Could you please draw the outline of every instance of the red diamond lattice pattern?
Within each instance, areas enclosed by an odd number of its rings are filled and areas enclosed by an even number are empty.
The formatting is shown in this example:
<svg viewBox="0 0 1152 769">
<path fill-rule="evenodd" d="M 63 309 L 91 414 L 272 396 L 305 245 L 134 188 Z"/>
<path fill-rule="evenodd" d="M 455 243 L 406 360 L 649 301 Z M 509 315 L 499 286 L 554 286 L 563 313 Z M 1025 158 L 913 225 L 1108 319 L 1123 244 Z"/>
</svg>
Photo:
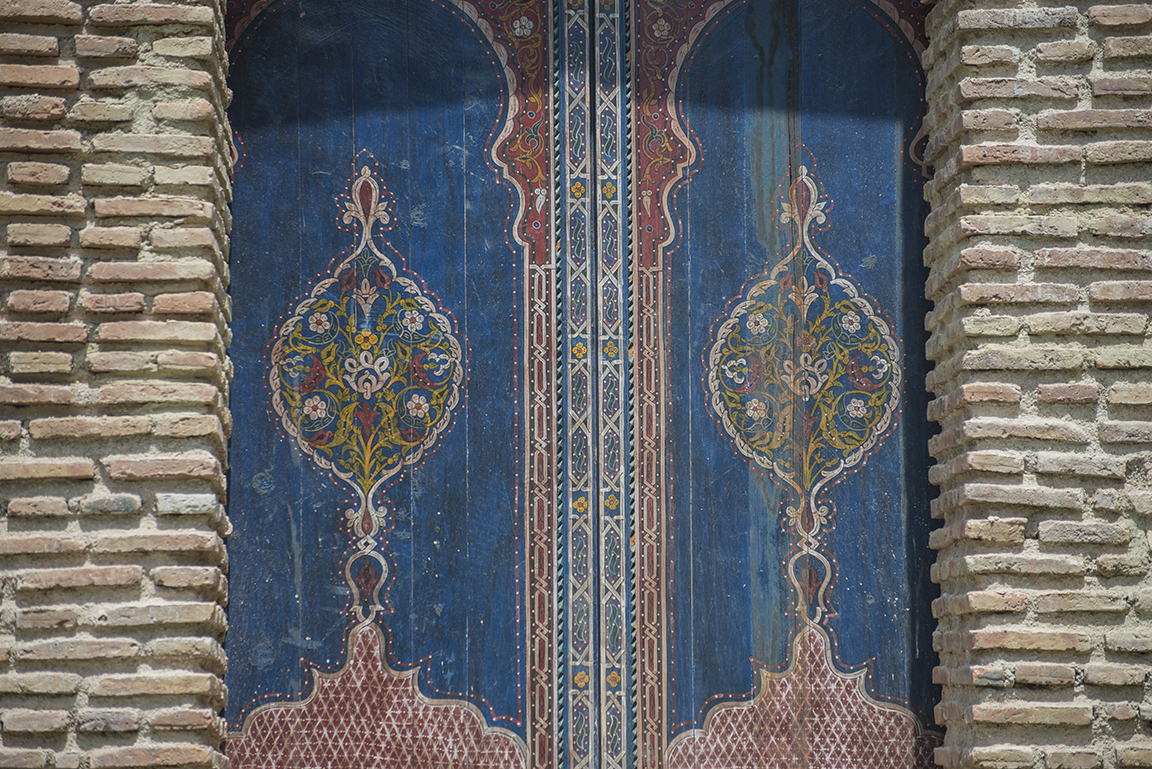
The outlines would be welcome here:
<svg viewBox="0 0 1152 769">
<path fill-rule="evenodd" d="M 934 766 L 933 752 L 943 741 L 938 733 L 922 732 L 916 719 L 904 708 L 872 699 L 865 690 L 866 669 L 845 675 L 832 665 L 829 640 L 822 630 L 809 628 L 793 643 L 792 665 L 780 674 L 761 669 L 761 689 L 751 702 L 716 707 L 705 720 L 704 729 L 690 732 L 675 741 L 669 751 L 668 769 L 794 769 L 808 767 L 815 769 L 929 769 Z"/>
<path fill-rule="evenodd" d="M 253 713 L 248 719 L 242 736 L 228 740 L 226 750 L 233 769 L 358 769 L 415 767 L 433 769 L 524 769 L 525 753 L 519 739 L 508 733 L 487 729 L 483 718 L 472 705 L 458 701 L 431 702 L 416 689 L 415 670 L 403 673 L 391 670 L 382 659 L 383 639 L 375 626 L 356 630 L 349 639 L 349 662 L 336 674 L 317 674 L 314 692 L 303 702 L 268 706 Z"/>
</svg>

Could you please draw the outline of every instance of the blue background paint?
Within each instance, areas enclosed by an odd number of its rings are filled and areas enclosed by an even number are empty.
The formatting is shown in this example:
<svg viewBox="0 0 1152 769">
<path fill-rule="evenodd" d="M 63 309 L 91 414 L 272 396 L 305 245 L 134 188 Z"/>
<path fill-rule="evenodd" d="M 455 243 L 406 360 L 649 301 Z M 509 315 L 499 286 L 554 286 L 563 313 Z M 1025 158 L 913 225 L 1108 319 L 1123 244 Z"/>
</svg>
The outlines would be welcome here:
<svg viewBox="0 0 1152 769">
<path fill-rule="evenodd" d="M 487 145 L 507 97 L 489 50 L 460 16 L 437 3 L 388 0 L 298 0 L 266 13 L 234 51 L 230 82 L 240 97 L 229 114 L 244 147 L 243 165 L 236 171 L 232 257 L 235 366 L 229 507 L 235 527 L 230 543 L 229 721 L 235 725 L 258 697 L 295 695 L 309 683 L 301 657 L 327 668 L 341 663 L 348 593 L 340 576 L 342 554 L 350 543 L 339 522 L 352 497 L 308 464 L 278 431 L 267 403 L 265 347 L 300 296 L 352 245 L 352 234 L 339 230 L 335 197 L 343 193 L 358 150 L 374 153 L 387 188 L 396 194 L 397 226 L 384 236 L 453 316 L 470 347 L 466 401 L 437 452 L 385 494 L 395 504 L 394 529 L 388 536 L 397 571 L 389 596 L 394 612 L 386 617 L 394 666 L 428 661 L 423 690 L 465 693 L 491 705 L 486 714 L 508 728 L 521 714 L 522 630 L 518 614 L 522 552 L 517 527 L 519 418 L 516 398 L 517 314 L 521 294 L 516 255 L 504 238 L 512 197 L 488 162 Z"/>
</svg>

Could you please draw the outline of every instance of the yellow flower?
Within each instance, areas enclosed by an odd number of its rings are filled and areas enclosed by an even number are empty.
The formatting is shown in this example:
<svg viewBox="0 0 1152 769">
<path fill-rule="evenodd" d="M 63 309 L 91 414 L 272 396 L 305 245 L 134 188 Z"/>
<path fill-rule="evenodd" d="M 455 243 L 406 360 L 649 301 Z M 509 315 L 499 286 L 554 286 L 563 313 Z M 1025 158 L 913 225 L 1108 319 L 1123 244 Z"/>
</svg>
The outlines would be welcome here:
<svg viewBox="0 0 1152 769">
<path fill-rule="evenodd" d="M 609 358 L 614 358 L 619 354 L 619 349 L 613 340 L 609 340 L 604 347 L 604 353 Z"/>
<path fill-rule="evenodd" d="M 607 180 L 602 186 L 602 193 L 605 198 L 613 198 L 617 190 L 617 189 L 613 182 Z"/>
<path fill-rule="evenodd" d="M 370 331 L 365 330 L 356 334 L 355 341 L 356 344 L 363 349 L 366 350 L 377 343 L 379 339 L 378 335 Z"/>
<path fill-rule="evenodd" d="M 577 687 L 582 689 L 582 688 L 586 687 L 590 679 L 589 674 L 585 671 L 581 671 L 575 676 L 574 681 Z"/>
<path fill-rule="evenodd" d="M 612 670 L 607 677 L 607 682 L 611 687 L 615 687 L 619 685 L 621 680 L 621 676 L 619 674 L 616 670 Z"/>
<path fill-rule="evenodd" d="M 575 181 L 572 185 L 570 189 L 572 196 L 577 199 L 581 198 L 585 194 L 586 189 L 580 181 Z"/>
<path fill-rule="evenodd" d="M 605 503 L 608 508 L 614 511 L 619 507 L 620 501 L 618 497 L 614 494 L 609 494 L 609 496 L 605 499 Z"/>
<path fill-rule="evenodd" d="M 580 496 L 575 502 L 573 506 L 579 514 L 583 514 L 589 508 L 589 504 L 585 496 Z"/>
<path fill-rule="evenodd" d="M 577 359 L 583 359 L 589 350 L 586 347 L 583 342 L 577 342 L 572 349 L 573 356 Z"/>
</svg>

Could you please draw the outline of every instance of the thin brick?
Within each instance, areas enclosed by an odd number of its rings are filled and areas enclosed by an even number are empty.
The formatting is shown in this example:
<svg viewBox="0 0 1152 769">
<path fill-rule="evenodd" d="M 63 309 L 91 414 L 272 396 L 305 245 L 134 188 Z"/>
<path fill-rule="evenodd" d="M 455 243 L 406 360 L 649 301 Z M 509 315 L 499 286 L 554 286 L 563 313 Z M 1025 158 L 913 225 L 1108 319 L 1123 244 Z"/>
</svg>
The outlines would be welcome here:
<svg viewBox="0 0 1152 769">
<path fill-rule="evenodd" d="M 1091 723 L 1092 715 L 1092 707 L 1085 705 L 1059 705 L 1036 703 L 980 703 L 972 707 L 972 720 L 992 724 L 1022 724 L 1056 726 L 1085 726 Z"/>
<path fill-rule="evenodd" d="M 1111 249 L 1083 247 L 1079 248 L 1053 248 L 1039 249 L 1036 253 L 1036 268 L 1058 269 L 1063 268 L 1138 271 L 1146 272 L 1152 270 L 1152 253 L 1133 249 Z"/>
<path fill-rule="evenodd" d="M 94 202 L 97 217 L 182 217 L 212 221 L 215 214 L 215 208 L 212 203 L 190 198 L 139 198 L 118 197 L 114 198 L 99 198 Z"/>
<path fill-rule="evenodd" d="M 156 672 L 147 674 L 114 676 L 107 676 L 95 679 L 90 686 L 90 696 L 100 698 L 188 695 L 208 697 L 219 700 L 223 694 L 223 687 L 218 677 L 212 674 L 196 673 L 175 673 Z"/>
<path fill-rule="evenodd" d="M 97 336 L 102 341 L 145 341 L 185 343 L 203 343 L 215 341 L 218 337 L 215 324 L 207 322 L 181 321 L 123 321 L 102 323 L 97 330 Z"/>
<path fill-rule="evenodd" d="M 1095 50 L 1095 46 L 1092 42 L 1079 40 L 1071 41 L 1060 41 L 1038 43 L 1035 48 L 1038 62 L 1078 62 L 1090 60 Z"/>
<path fill-rule="evenodd" d="M 90 226 L 80 231 L 79 242 L 82 247 L 97 249 L 138 249 L 142 243 L 142 237 L 139 227 L 110 227 Z"/>
<path fill-rule="evenodd" d="M 18 289 L 9 294 L 7 302 L 7 307 L 10 312 L 29 313 L 64 314 L 71 308 L 72 292 L 53 290 L 38 290 Z"/>
<path fill-rule="evenodd" d="M 137 53 L 138 45 L 135 39 L 124 37 L 93 35 L 77 35 L 74 40 L 77 57 L 82 58 L 120 59 L 134 58 Z"/>
<path fill-rule="evenodd" d="M 985 145 L 965 146 L 960 148 L 960 163 L 962 167 L 1010 164 L 1049 164 L 1078 163 L 1082 157 L 1082 149 L 1077 146 L 1040 146 L 1020 144 L 1006 144 L 1002 145 Z"/>
<path fill-rule="evenodd" d="M 1152 405 L 1152 383 L 1136 383 L 1120 382 L 1113 385 L 1108 391 L 1108 402 L 1123 405 L 1135 405 L 1139 406 Z"/>
<path fill-rule="evenodd" d="M 60 732 L 67 729 L 69 721 L 69 713 L 65 710 L 35 710 L 13 709 L 5 712 L 0 718 L 0 726 L 5 732 L 24 733 Z"/>
<path fill-rule="evenodd" d="M 216 479 L 222 470 L 216 457 L 202 456 L 182 456 L 149 455 L 141 456 L 108 457 L 104 461 L 113 479 L 129 481 L 193 479 L 210 480 Z"/>
<path fill-rule="evenodd" d="M 99 438 L 111 438 L 147 434 L 152 430 L 151 418 L 138 416 L 79 416 L 35 419 L 30 422 L 29 430 L 32 437 L 41 440 Z"/>
<path fill-rule="evenodd" d="M 8 515 L 18 517 L 58 517 L 70 515 L 66 499 L 61 497 L 42 496 L 11 499 L 8 504 Z"/>
<path fill-rule="evenodd" d="M 22 94 L 3 98 L 0 102 L 0 114 L 12 121 L 21 122 L 55 122 L 65 115 L 66 101 L 60 97 L 37 94 Z M 46 152 L 72 150 L 70 138 L 62 139 L 57 135 L 48 135 L 42 131 L 30 133 L 25 129 L 6 129 L 1 135 L 5 144 L 13 148 Z"/>
<path fill-rule="evenodd" d="M 1122 545 L 1128 542 L 1132 535 L 1125 527 L 1114 524 L 1065 521 L 1042 521 L 1039 525 L 1039 538 L 1040 542 L 1103 545 Z"/>
<path fill-rule="evenodd" d="M 152 49 L 154 53 L 164 56 L 184 58 L 194 58 L 209 59 L 215 54 L 214 40 L 209 37 L 171 37 L 154 41 Z"/>
<path fill-rule="evenodd" d="M 92 7 L 89 13 L 89 23 L 99 26 L 123 26 L 157 24 L 181 24 L 212 25 L 215 19 L 211 8 L 207 7 L 142 3 L 131 4 L 99 5 Z"/>
<path fill-rule="evenodd" d="M 6 173 L 8 181 L 13 184 L 33 186 L 57 186 L 66 183 L 70 176 L 70 170 L 68 166 L 57 164 L 27 161 L 15 161 L 8 164 Z"/>
<path fill-rule="evenodd" d="M 211 263 L 201 260 L 181 260 L 183 261 L 123 263 L 104 262 L 93 265 L 91 275 L 94 282 L 101 283 L 129 283 L 174 282 L 188 281 L 206 283 L 216 279 L 216 271 Z"/>
<path fill-rule="evenodd" d="M 94 477 L 94 462 L 87 458 L 23 458 L 7 457 L 0 464 L 0 481 L 26 480 L 31 481 L 52 479 L 69 480 L 85 480 Z"/>
<path fill-rule="evenodd" d="M 1018 99 L 1037 98 L 1057 100 L 1072 100 L 1078 98 L 1078 91 L 1074 81 L 1050 78 L 1028 79 L 1002 78 L 968 78 L 961 81 L 958 87 L 959 98 L 963 101 L 971 101 L 985 99 Z"/>
<path fill-rule="evenodd" d="M 0 674 L 0 693 L 28 695 L 73 694 L 77 692 L 83 678 L 77 674 L 65 672 L 12 673 Z"/>
<path fill-rule="evenodd" d="M 8 535 L 0 540 L 0 555 L 43 555 L 77 553 L 85 551 L 85 544 L 76 539 L 71 537 L 15 535 Z"/>
<path fill-rule="evenodd" d="M 134 110 L 132 106 L 121 102 L 102 100 L 84 99 L 75 105 L 70 112 L 69 117 L 73 122 L 92 123 L 111 123 L 124 122 L 132 119 L 134 115 Z"/>
<path fill-rule="evenodd" d="M 61 196 L 14 193 L 0 191 L 0 215 L 49 215 L 80 216 L 85 213 L 86 201 L 77 195 L 67 195 Z M 4 149 L 4 129 L 0 129 L 0 149 Z M 11 149 L 20 149 L 18 146 Z"/>
<path fill-rule="evenodd" d="M 92 769 L 113 769 L 119 767 L 202 767 L 209 769 L 217 765 L 217 753 L 211 746 L 203 745 L 156 744 L 146 747 L 101 748 L 90 752 L 90 765 Z"/>
<path fill-rule="evenodd" d="M 1097 26 L 1126 26 L 1148 24 L 1152 19 L 1152 7 L 1145 4 L 1130 4 L 1126 5 L 1102 5 L 1090 7 L 1088 11 L 1088 17 L 1090 24 Z"/>
<path fill-rule="evenodd" d="M 93 138 L 93 148 L 98 152 L 165 155 L 181 157 L 202 157 L 210 155 L 215 150 L 215 142 L 209 137 L 173 135 L 169 134 L 100 134 Z"/>
<path fill-rule="evenodd" d="M 203 553 L 213 557 L 214 561 L 219 562 L 223 560 L 224 549 L 222 540 L 214 533 L 172 533 L 143 533 L 121 534 L 101 536 L 92 547 L 92 552 L 98 554 L 115 554 L 144 552 Z M 175 477 L 170 473 L 162 477 Z"/>
<path fill-rule="evenodd" d="M 99 314 L 132 313 L 140 313 L 144 308 L 144 298 L 142 294 L 136 292 L 120 293 L 85 293 L 81 299 L 81 305 L 86 312 Z"/>
<path fill-rule="evenodd" d="M 54 57 L 59 54 L 59 45 L 57 37 L 14 33 L 0 34 L 0 52 L 7 54 L 26 56 L 37 56 Z"/>
<path fill-rule="evenodd" d="M 70 385 L 0 384 L 0 404 L 21 406 L 32 405 L 67 405 L 74 402 L 74 393 Z"/>
<path fill-rule="evenodd" d="M 0 19 L 15 21 L 43 22 L 53 24 L 76 25 L 82 21 L 82 10 L 80 4 L 63 0 L 0 0 Z"/>
<path fill-rule="evenodd" d="M 34 65 L 0 64 L 0 85 L 45 89 L 76 89 L 79 85 L 79 72 L 75 67 L 38 64 Z"/>
<path fill-rule="evenodd" d="M 157 314 L 163 314 L 198 315 L 215 313 L 217 309 L 216 298 L 211 292 L 194 292 L 171 294 L 159 294 L 153 298 L 153 312 Z"/>
<path fill-rule="evenodd" d="M 114 405 L 160 403 L 214 405 L 219 401 L 219 391 L 215 385 L 200 383 L 161 382 L 144 380 L 146 381 L 122 381 L 100 387 L 98 398 L 100 403 Z"/>
<path fill-rule="evenodd" d="M 123 89 L 154 86 L 181 86 L 197 89 L 206 89 L 212 86 L 212 78 L 208 73 L 196 70 L 164 67 L 128 65 L 130 66 L 109 67 L 93 71 L 89 77 L 90 87 L 94 89 Z M 97 137 L 97 139 L 109 139 L 113 137 Z M 140 150 L 156 152 L 156 150 Z"/>
<path fill-rule="evenodd" d="M 142 500 L 138 495 L 123 493 L 112 494 L 101 493 L 89 495 L 80 499 L 78 505 L 80 514 L 101 516 L 110 515 L 133 515 L 140 512 L 142 508 Z"/>
<path fill-rule="evenodd" d="M 36 590 L 73 589 L 96 587 L 130 587 L 140 585 L 143 574 L 141 567 L 133 565 L 129 566 L 94 566 L 48 569 L 24 572 L 17 577 L 17 589 L 28 591 Z"/>
<path fill-rule="evenodd" d="M 68 245 L 71 239 L 72 228 L 66 225 L 58 224 L 11 223 L 6 228 L 8 246 L 17 247 L 58 247 Z"/>
<path fill-rule="evenodd" d="M 1083 404 L 1094 403 L 1098 400 L 1098 387 L 1093 384 L 1042 384 L 1037 387 L 1038 400 L 1042 403 Z"/>
<path fill-rule="evenodd" d="M 193 99 L 185 101 L 179 101 L 161 102 L 152 107 L 152 114 L 156 119 L 167 120 L 192 121 L 196 122 L 209 120 L 214 117 L 215 112 L 212 106 L 208 101 L 201 99 Z"/>
<path fill-rule="evenodd" d="M 138 187 L 144 185 L 150 175 L 148 169 L 118 164 L 87 164 L 82 167 L 81 176 L 84 185 L 101 186 L 111 186 Z"/>
<path fill-rule="evenodd" d="M 87 340 L 88 329 L 84 324 L 77 322 L 64 323 L 0 321 L 0 341 L 20 341 L 50 343 L 81 343 Z"/>
<path fill-rule="evenodd" d="M 79 712 L 77 718 L 77 730 L 82 733 L 112 733 L 137 731 L 141 727 L 139 711 L 132 709 L 84 709 Z"/>
<path fill-rule="evenodd" d="M 15 351 L 9 354 L 9 368 L 13 374 L 62 374 L 71 373 L 73 369 L 74 359 L 71 353 L 59 351 L 43 351 L 33 352 Z"/>
<path fill-rule="evenodd" d="M 1037 686 L 1059 687 L 1074 685 L 1076 677 L 1076 668 L 1070 664 L 1042 663 L 1022 663 L 1015 666 L 1014 675 L 1016 683 Z"/>
<path fill-rule="evenodd" d="M 1152 93 L 1152 76 L 1133 75 L 1133 76 L 1099 77 L 1092 80 L 1092 91 L 1095 96 L 1145 96 Z"/>
</svg>

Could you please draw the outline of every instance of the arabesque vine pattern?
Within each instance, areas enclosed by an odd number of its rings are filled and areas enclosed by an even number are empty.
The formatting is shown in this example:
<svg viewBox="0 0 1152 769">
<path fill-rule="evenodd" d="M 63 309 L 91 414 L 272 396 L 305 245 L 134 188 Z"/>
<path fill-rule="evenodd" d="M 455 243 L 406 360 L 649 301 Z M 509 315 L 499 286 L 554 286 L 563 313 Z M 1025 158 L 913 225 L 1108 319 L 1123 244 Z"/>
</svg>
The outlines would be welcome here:
<svg viewBox="0 0 1152 769">
<path fill-rule="evenodd" d="M 812 231 L 826 224 L 831 205 L 806 167 L 802 165 L 780 202 L 779 224 L 792 230 L 792 246 L 775 265 L 747 283 L 744 291 L 714 328 L 713 340 L 707 352 L 707 386 L 711 410 L 736 450 L 789 492 L 783 507 L 786 525 L 798 538 L 797 552 L 790 561 L 789 574 L 796 588 L 798 612 L 816 622 L 828 611 L 827 592 L 836 568 L 821 551 L 821 539 L 835 512 L 820 494 L 873 452 L 895 425 L 902 405 L 902 344 L 873 301 L 814 244 Z"/>
<path fill-rule="evenodd" d="M 358 496 L 359 506 L 348 511 L 349 526 L 357 538 L 358 553 L 350 561 L 370 559 L 345 569 L 355 596 L 354 609 L 362 621 L 385 608 L 379 593 L 390 575 L 381 535 L 389 529 L 385 508 L 377 499 L 380 491 L 405 468 L 419 463 L 451 426 L 454 410 L 460 405 L 466 372 L 466 344 L 456 330 L 454 321 L 423 288 L 419 276 L 400 270 L 375 241 L 374 234 L 389 231 L 394 225 L 394 197 L 375 174 L 371 156 L 361 152 L 345 195 L 338 199 L 344 225 L 356 233 L 357 243 L 350 253 L 298 303 L 270 346 L 268 382 L 273 410 L 299 450 L 320 469 L 330 473 Z"/>
</svg>

